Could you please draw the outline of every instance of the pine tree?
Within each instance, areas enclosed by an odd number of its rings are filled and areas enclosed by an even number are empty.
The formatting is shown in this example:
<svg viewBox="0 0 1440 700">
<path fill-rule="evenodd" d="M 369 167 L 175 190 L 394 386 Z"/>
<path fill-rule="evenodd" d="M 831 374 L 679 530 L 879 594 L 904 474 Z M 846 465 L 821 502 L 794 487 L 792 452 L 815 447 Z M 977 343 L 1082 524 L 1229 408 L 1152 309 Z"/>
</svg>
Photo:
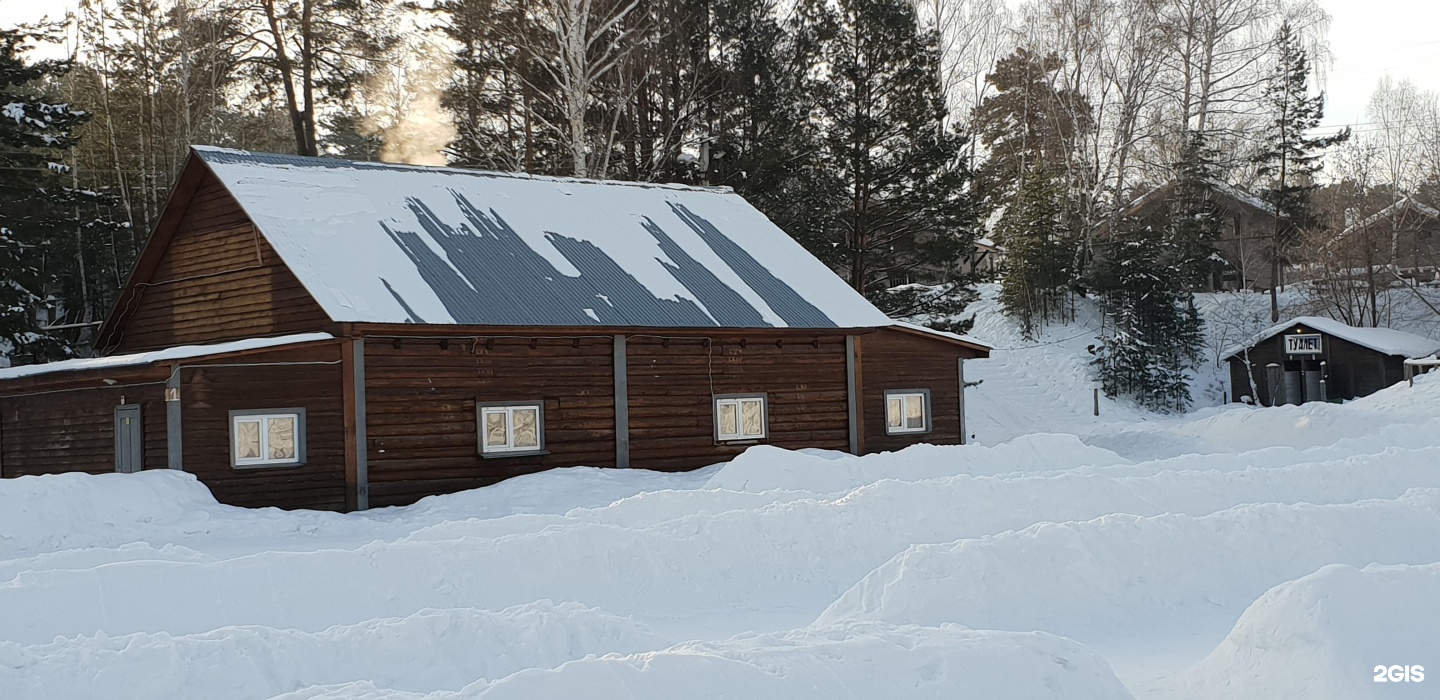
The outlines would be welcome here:
<svg viewBox="0 0 1440 700">
<path fill-rule="evenodd" d="M 46 37 L 0 28 L 0 146 L 5 152 L 5 168 L 0 169 L 0 270 L 0 353 L 32 355 L 46 359 L 70 353 L 66 344 L 42 329 L 64 311 L 62 278 L 76 273 L 68 268 L 73 258 L 62 243 L 77 235 L 82 224 L 71 211 L 83 194 L 66 187 L 65 151 L 75 145 L 74 131 L 90 116 L 64 103 L 48 98 L 44 93 L 46 82 L 69 70 L 69 62 L 50 61 L 28 62 L 25 57 L 27 41 Z"/>
<path fill-rule="evenodd" d="M 1318 222 L 1310 200 L 1316 186 L 1314 176 L 1321 168 L 1324 149 L 1349 139 L 1350 129 L 1328 137 L 1311 137 L 1306 135 L 1319 126 L 1323 118 L 1324 94 L 1310 95 L 1308 85 L 1310 69 L 1306 53 L 1288 22 L 1281 26 L 1275 42 L 1278 54 L 1274 73 L 1266 87 L 1264 100 L 1270 111 L 1270 120 L 1267 125 L 1261 150 L 1255 158 L 1259 175 L 1269 179 L 1270 185 L 1262 191 L 1262 197 L 1274 207 L 1275 215 L 1268 255 L 1271 267 L 1271 315 L 1273 323 L 1279 320 L 1278 292 L 1284 260 L 1302 232 L 1314 228 Z"/>
<path fill-rule="evenodd" d="M 1188 137 L 1180 161 L 1175 168 L 1175 192 L 1160 212 L 1164 218 L 1159 225 L 1167 226 L 1176 250 L 1175 274 L 1191 289 L 1210 288 L 1210 278 L 1219 270 L 1215 244 L 1222 232 L 1224 212 L 1214 198 L 1214 183 L 1219 182 L 1218 154 L 1203 131 L 1191 131 Z"/>
<path fill-rule="evenodd" d="M 1148 409 L 1164 412 L 1184 412 L 1190 402 L 1187 372 L 1197 359 L 1201 343 L 1200 320 L 1191 303 L 1186 281 L 1178 273 L 1186 255 L 1185 244 L 1175 238 L 1176 227 L 1157 226 L 1153 223 L 1126 217 L 1113 229 L 1105 256 L 1098 257 L 1090 281 L 1108 321 L 1106 337 L 1096 359 L 1103 390 L 1110 397 L 1127 396 Z"/>
<path fill-rule="evenodd" d="M 1006 248 L 1005 272 L 1002 278 L 1000 299 L 1007 314 L 1019 321 L 1024 336 L 1031 339 L 1041 323 L 1062 312 L 1072 276 L 1071 257 L 1065 252 L 1072 249 L 1076 233 L 1067 225 L 1062 188 L 1056 176 L 1044 167 L 1035 167 L 1020 178 L 1015 199 L 1006 209 L 996 229 L 996 240 Z"/>
<path fill-rule="evenodd" d="M 973 249 L 977 218 L 969 191 L 971 176 L 961 156 L 964 137 L 946 128 L 944 96 L 937 78 L 939 57 L 934 32 L 920 30 L 913 5 L 903 0 L 808 0 L 800 10 L 800 41 L 809 43 L 817 60 L 809 86 L 816 99 L 815 117 L 822 129 L 817 167 L 825 176 L 813 201 L 816 210 L 800 232 L 816 251 L 836 262 L 852 286 L 892 313 L 920 310 L 908 307 L 921 300 L 917 295 L 890 295 L 888 288 L 914 281 L 940 282 L 964 288 L 956 270 L 962 254 Z M 828 242 L 838 255 L 824 254 Z"/>
<path fill-rule="evenodd" d="M 985 80 L 995 93 L 983 100 L 972 116 L 975 132 L 989 154 L 978 174 L 987 211 L 994 211 L 1015 199 L 1027 174 L 1037 168 L 1057 172 L 1066 171 L 1081 135 L 1094 128 L 1093 108 L 1082 93 L 1056 88 L 1056 75 L 1064 66 L 1064 61 L 1055 54 L 1041 55 L 1022 48 L 998 61 Z"/>
<path fill-rule="evenodd" d="M 1193 289 L 1204 286 L 1216 269 L 1215 243 L 1221 232 L 1223 212 L 1212 194 L 1218 177 L 1217 156 L 1203 132 L 1190 132 L 1180 161 L 1174 166 L 1174 194 L 1143 218 L 1122 217 L 1112 229 L 1108 244 L 1088 276 L 1090 288 L 1095 292 L 1107 321 L 1107 331 L 1097 362 L 1102 386 L 1108 396 L 1125 396 L 1152 410 L 1177 413 L 1189 407 L 1188 371 L 1199 357 L 1201 323 L 1193 303 Z"/>
<path fill-rule="evenodd" d="M 1077 92 L 1057 89 L 1055 75 L 1065 64 L 1057 55 L 1041 55 L 1022 48 L 1000 60 L 985 81 L 997 91 L 982 102 L 973 115 L 974 128 L 990 154 L 979 170 L 978 186 L 986 212 L 1001 212 L 994 236 L 1007 250 L 1001 298 L 1007 313 L 1019 320 L 1026 337 L 1032 336 L 1037 326 L 1063 310 L 1070 290 L 1079 285 L 1080 264 L 1086 255 L 1078 194 L 1066 185 L 1075 169 L 1076 144 L 1081 136 L 1094 128 L 1092 109 L 1085 97 Z"/>
<path fill-rule="evenodd" d="M 828 264 L 838 267 L 842 262 L 839 247 L 832 245 L 835 236 L 823 227 L 808 224 L 815 212 L 823 208 L 816 194 L 836 190 L 834 176 L 818 167 L 819 130 L 809 118 L 814 103 L 806 77 L 814 62 L 809 50 L 776 18 L 771 0 L 714 0 L 709 3 L 711 44 L 704 83 L 707 92 L 702 105 L 708 121 L 703 133 L 705 162 L 696 165 L 704 168 L 704 183 L 731 187 Z"/>
</svg>

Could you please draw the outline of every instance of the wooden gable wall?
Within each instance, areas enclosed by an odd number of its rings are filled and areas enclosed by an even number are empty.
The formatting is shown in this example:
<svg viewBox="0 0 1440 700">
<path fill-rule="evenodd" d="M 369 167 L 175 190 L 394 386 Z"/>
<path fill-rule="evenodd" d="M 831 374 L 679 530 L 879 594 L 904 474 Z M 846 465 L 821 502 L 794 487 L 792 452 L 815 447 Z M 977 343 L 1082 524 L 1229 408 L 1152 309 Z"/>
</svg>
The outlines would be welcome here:
<svg viewBox="0 0 1440 700">
<path fill-rule="evenodd" d="M 242 208 L 204 164 L 192 157 L 159 224 L 101 335 L 99 349 L 109 354 L 137 352 L 176 346 L 325 330 L 331 321 L 260 234 Z"/>
</svg>

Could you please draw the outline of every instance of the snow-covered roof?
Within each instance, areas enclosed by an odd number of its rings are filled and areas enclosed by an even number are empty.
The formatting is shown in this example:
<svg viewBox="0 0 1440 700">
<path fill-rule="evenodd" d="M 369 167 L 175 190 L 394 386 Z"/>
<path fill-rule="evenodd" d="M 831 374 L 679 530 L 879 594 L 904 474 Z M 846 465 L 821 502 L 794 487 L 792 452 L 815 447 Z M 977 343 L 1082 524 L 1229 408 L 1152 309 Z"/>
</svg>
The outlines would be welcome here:
<svg viewBox="0 0 1440 700">
<path fill-rule="evenodd" d="M 967 335 L 963 335 L 935 329 L 919 324 L 902 321 L 892 321 L 893 326 L 910 331 L 943 338 L 947 340 L 960 342 L 987 351 L 993 350 L 993 346 Z"/>
<path fill-rule="evenodd" d="M 1228 198 L 1251 208 L 1269 214 L 1274 215 L 1274 207 L 1258 196 L 1239 187 L 1214 178 L 1208 178 L 1204 180 L 1211 190 Z M 1176 185 L 1176 180 L 1172 179 L 1167 182 L 1148 191 L 1131 201 L 1125 210 L 1125 214 L 1132 214 L 1137 210 L 1153 201 L 1164 198 Z"/>
<path fill-rule="evenodd" d="M 198 146 L 195 150 L 241 205 L 288 267 L 333 320 L 352 322 L 570 326 L 863 328 L 888 325 L 889 319 L 746 201 L 728 189 L 586 180 L 262 154 Z"/>
<path fill-rule="evenodd" d="M 1229 348 L 1223 353 L 1224 359 L 1228 359 L 1266 340 L 1297 326 L 1302 326 L 1370 349 L 1383 354 L 1414 358 L 1423 357 L 1440 351 L 1440 341 L 1430 338 L 1388 328 L 1358 328 L 1330 318 L 1305 316 L 1296 318 L 1274 326 L 1258 334 L 1247 343 Z"/>
<path fill-rule="evenodd" d="M 1363 220 L 1347 228 L 1336 236 L 1336 240 L 1342 239 L 1356 231 L 1368 228 L 1383 220 L 1400 215 L 1407 211 L 1412 211 L 1424 217 L 1434 220 L 1440 220 L 1440 210 L 1407 196 L 1400 199 Z"/>
<path fill-rule="evenodd" d="M 57 372 L 94 370 L 143 365 L 164 361 L 183 359 L 333 339 L 332 334 L 321 332 L 273 337 L 248 339 L 207 345 L 180 346 L 149 352 L 93 358 L 82 358 L 0 369 L 0 380 L 21 378 Z"/>
</svg>

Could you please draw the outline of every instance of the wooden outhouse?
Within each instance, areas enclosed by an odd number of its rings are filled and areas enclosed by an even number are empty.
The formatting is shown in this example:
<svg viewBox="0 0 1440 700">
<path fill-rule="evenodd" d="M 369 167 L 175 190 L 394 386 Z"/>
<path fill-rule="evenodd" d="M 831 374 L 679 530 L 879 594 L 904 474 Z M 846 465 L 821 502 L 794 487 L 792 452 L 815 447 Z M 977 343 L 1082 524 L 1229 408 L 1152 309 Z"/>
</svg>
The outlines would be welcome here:
<svg viewBox="0 0 1440 700">
<path fill-rule="evenodd" d="M 891 321 L 740 197 L 725 189 L 608 182 L 294 157 L 196 147 L 114 310 L 97 334 L 101 357 L 0 370 L 0 476 L 172 468 L 193 472 L 225 503 L 348 510 L 400 504 L 564 465 L 687 470 L 726 460 L 754 444 L 875 452 L 919 443 L 964 442 L 963 359 L 988 356 L 988 347 L 968 338 Z"/>
<path fill-rule="evenodd" d="M 1320 317 L 1300 317 L 1267 329 L 1246 344 L 1226 350 L 1223 357 L 1230 365 L 1232 400 L 1268 406 L 1349 399 L 1367 395 L 1406 379 L 1405 360 L 1434 354 L 1440 347 L 1440 341 L 1387 328 L 1357 328 L 1332 319 Z"/>
</svg>

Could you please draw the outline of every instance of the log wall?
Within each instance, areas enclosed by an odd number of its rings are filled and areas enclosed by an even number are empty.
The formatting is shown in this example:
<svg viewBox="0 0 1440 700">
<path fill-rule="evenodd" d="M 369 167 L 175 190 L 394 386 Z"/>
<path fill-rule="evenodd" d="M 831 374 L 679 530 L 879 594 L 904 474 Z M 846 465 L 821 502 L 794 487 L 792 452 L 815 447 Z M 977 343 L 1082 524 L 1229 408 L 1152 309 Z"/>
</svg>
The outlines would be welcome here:
<svg viewBox="0 0 1440 700">
<path fill-rule="evenodd" d="M 564 466 L 615 466 L 616 419 L 613 335 L 561 337 L 364 337 L 364 404 L 346 404 L 344 388 L 356 365 L 344 360 L 351 341 L 341 339 L 183 361 L 179 369 L 184 469 L 197 475 L 223 504 L 344 510 L 358 485 L 347 481 L 347 410 L 353 412 L 350 437 L 363 410 L 369 506 L 405 505 L 426 496 L 486 486 L 512 477 Z M 838 332 L 748 331 L 721 335 L 627 335 L 629 458 L 632 467 L 664 471 L 688 470 L 728 460 L 757 442 L 788 448 L 850 449 L 845 336 Z M 113 471 L 113 411 L 121 394 L 144 405 L 146 469 L 167 467 L 165 382 L 170 365 L 105 370 L 104 376 L 145 386 L 105 387 L 98 372 L 52 374 L 45 384 L 11 380 L 0 388 L 0 474 L 7 476 L 68 470 L 103 472 Z M 917 442 L 959 443 L 957 358 L 974 352 L 928 338 L 883 331 L 858 338 L 861 434 L 864 452 L 898 449 Z M 306 408 L 307 461 L 303 466 L 236 470 L 230 466 L 230 410 Z M 476 402 L 532 401 L 544 403 L 545 455 L 482 458 L 478 450 Z M 714 439 L 714 395 L 765 393 L 769 433 L 764 441 L 719 443 Z M 888 437 L 884 431 L 884 390 L 924 387 L 932 392 L 932 432 Z M 14 396 L 18 391 L 57 388 L 78 389 L 31 398 Z"/>
<path fill-rule="evenodd" d="M 108 340 L 116 354 L 195 344 L 322 330 L 330 320 L 251 223 L 250 219 L 214 176 L 204 171 L 168 245 L 145 280 L 126 289 L 117 305 L 118 327 Z"/>
<path fill-rule="evenodd" d="M 974 352 L 940 341 L 887 330 L 864 336 L 860 339 L 861 405 L 864 451 L 868 453 L 897 450 L 916 443 L 960 444 L 959 373 L 957 360 L 975 356 Z M 927 388 L 931 393 L 932 427 L 929 433 L 887 434 L 885 422 L 885 390 Z"/>
<path fill-rule="evenodd" d="M 809 447 L 848 450 L 848 425 L 845 346 L 844 335 L 756 334 L 714 336 L 707 348 L 706 339 L 631 336 L 628 342 L 629 410 L 632 467 L 671 472 L 697 468 L 732 458 L 754 443 L 717 443 L 714 438 L 713 394 L 766 393 L 769 416 L 768 438 L 762 443 L 789 448 Z"/>
<path fill-rule="evenodd" d="M 341 353 L 339 342 L 282 348 L 225 360 L 205 360 L 181 368 L 181 391 L 184 470 L 198 476 L 222 503 L 250 507 L 268 506 L 344 510 L 346 496 Z M 300 467 L 233 469 L 230 462 L 229 412 L 233 410 L 306 408 L 306 463 Z"/>
<path fill-rule="evenodd" d="M 409 504 L 422 497 L 484 486 L 509 478 L 561 466 L 613 466 L 615 462 L 615 413 L 611 336 L 579 338 L 505 337 L 487 341 L 462 338 L 449 340 L 408 338 L 396 345 L 393 338 L 368 338 L 365 343 L 367 436 L 370 506 Z M 476 402 L 536 401 L 544 403 L 546 456 L 481 457 L 478 453 Z"/>
<path fill-rule="evenodd" d="M 144 436 L 142 458 L 145 468 L 164 468 L 167 464 L 163 386 L 168 370 L 153 367 L 138 367 L 100 372 L 90 371 L 47 375 L 6 382 L 5 395 L 0 396 L 0 478 L 69 472 L 106 473 L 115 471 L 114 448 L 114 409 L 119 404 L 140 404 Z M 107 386 L 105 378 L 116 382 Z"/>
</svg>

